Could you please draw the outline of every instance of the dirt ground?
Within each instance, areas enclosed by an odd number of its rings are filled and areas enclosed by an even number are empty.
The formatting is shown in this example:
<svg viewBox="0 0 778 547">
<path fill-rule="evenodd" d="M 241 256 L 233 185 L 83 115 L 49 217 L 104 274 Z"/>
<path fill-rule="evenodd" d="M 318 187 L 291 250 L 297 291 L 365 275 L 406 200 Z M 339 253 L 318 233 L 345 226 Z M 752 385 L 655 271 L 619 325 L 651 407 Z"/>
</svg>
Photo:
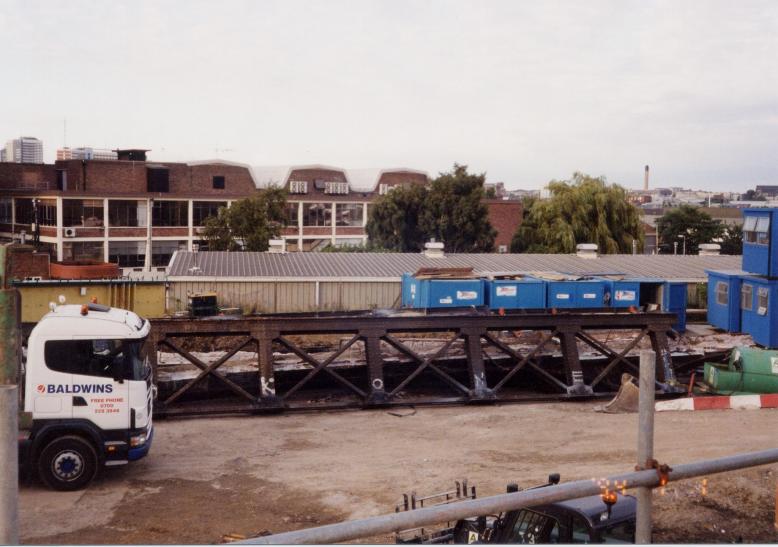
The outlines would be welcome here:
<svg viewBox="0 0 778 547">
<path fill-rule="evenodd" d="M 636 414 L 609 415 L 593 412 L 594 403 L 555 403 L 530 405 L 423 407 L 410 416 L 398 417 L 381 410 L 157 421 L 153 450 L 145 460 L 107 472 L 86 491 L 70 493 L 49 492 L 36 483 L 21 485 L 21 541 L 40 544 L 219 543 L 225 534 L 257 535 L 265 531 L 278 532 L 392 512 L 403 492 L 433 493 L 452 487 L 455 480 L 466 478 L 478 487 L 479 497 L 503 492 L 508 481 L 528 486 L 543 482 L 549 472 L 559 472 L 564 480 L 597 478 L 631 470 L 636 460 Z M 701 479 L 669 484 L 663 494 L 655 492 L 655 542 L 691 543 L 776 542 L 775 514 L 778 466 L 769 466 L 707 477 L 706 494 Z M 778 409 L 657 413 L 655 442 L 657 459 L 670 465 L 776 447 L 778 439 Z M 376 540 L 391 542 L 390 535 Z"/>
</svg>

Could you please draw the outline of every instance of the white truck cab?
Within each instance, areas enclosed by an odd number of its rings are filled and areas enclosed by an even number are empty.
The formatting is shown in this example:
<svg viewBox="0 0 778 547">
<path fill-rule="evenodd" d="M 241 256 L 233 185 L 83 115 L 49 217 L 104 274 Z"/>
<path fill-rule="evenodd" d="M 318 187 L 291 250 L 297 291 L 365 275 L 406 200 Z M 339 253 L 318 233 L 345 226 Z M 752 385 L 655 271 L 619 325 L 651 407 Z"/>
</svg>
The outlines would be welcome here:
<svg viewBox="0 0 778 547">
<path fill-rule="evenodd" d="M 150 323 L 133 312 L 92 303 L 84 305 L 52 305 L 52 311 L 44 316 L 31 332 L 27 346 L 27 357 L 24 369 L 24 411 L 32 415 L 30 431 L 20 432 L 20 462 L 33 471 L 50 487 L 61 490 L 74 490 L 86 486 L 103 466 L 121 465 L 142 458 L 148 453 L 153 438 L 152 411 L 154 387 L 149 361 L 145 354 L 145 342 L 150 330 Z"/>
</svg>

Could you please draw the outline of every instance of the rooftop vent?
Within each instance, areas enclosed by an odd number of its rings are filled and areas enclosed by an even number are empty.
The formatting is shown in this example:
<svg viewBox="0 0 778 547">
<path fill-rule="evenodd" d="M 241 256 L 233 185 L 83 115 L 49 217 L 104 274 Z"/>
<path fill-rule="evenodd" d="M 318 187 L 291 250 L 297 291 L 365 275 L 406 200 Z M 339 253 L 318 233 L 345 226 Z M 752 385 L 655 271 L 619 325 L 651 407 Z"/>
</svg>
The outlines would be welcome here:
<svg viewBox="0 0 778 547">
<path fill-rule="evenodd" d="M 720 255 L 720 245 L 713 243 L 709 243 L 705 244 L 699 244 L 699 256 L 716 256 Z"/>
<path fill-rule="evenodd" d="M 576 245 L 576 255 L 579 257 L 589 259 L 593 259 L 598 257 L 598 248 L 597 244 L 589 243 L 584 243 Z"/>
<path fill-rule="evenodd" d="M 286 246 L 285 239 L 271 239 L 268 243 L 269 247 L 268 248 L 268 252 L 273 253 L 286 253 Z"/>
<path fill-rule="evenodd" d="M 444 258 L 444 242 L 437 242 L 433 239 L 425 244 L 425 248 L 424 255 L 429 258 Z"/>
</svg>

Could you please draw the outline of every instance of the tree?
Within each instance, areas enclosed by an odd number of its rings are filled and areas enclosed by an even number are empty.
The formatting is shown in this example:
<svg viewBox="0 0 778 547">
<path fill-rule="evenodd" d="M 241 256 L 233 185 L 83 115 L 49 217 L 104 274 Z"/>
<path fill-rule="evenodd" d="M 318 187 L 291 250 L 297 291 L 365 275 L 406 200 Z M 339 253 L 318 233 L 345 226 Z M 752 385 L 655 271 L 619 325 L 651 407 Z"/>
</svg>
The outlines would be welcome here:
<svg viewBox="0 0 778 547">
<path fill-rule="evenodd" d="M 528 203 L 523 221 L 512 240 L 511 252 L 546 253 L 574 253 L 579 243 L 595 243 L 602 254 L 631 253 L 635 240 L 642 249 L 643 232 L 637 208 L 628 202 L 626 189 L 618 185 L 609 185 L 604 177 L 595 178 L 577 171 L 569 181 L 551 181 L 548 186 L 551 195 L 549 199 L 532 200 Z"/>
<path fill-rule="evenodd" d="M 488 206 L 481 201 L 485 198 L 484 185 L 486 177 L 485 173 L 478 175 L 467 173 L 467 166 L 455 164 L 453 170 L 447 173 L 442 173 L 432 183 L 425 209 L 424 224 L 426 233 L 445 243 L 446 251 L 460 253 L 493 251 L 496 232 L 488 220 Z"/>
<path fill-rule="evenodd" d="M 422 249 L 427 237 L 422 224 L 422 217 L 424 213 L 428 196 L 428 190 L 419 184 L 406 187 L 399 186 L 379 198 L 371 208 L 366 229 L 371 244 L 380 247 L 400 252 L 418 252 Z"/>
<path fill-rule="evenodd" d="M 742 255 L 743 243 L 743 233 L 742 226 L 738 225 L 730 225 L 725 227 L 721 238 L 720 249 L 721 254 L 730 255 Z"/>
<path fill-rule="evenodd" d="M 418 252 L 424 249 L 424 243 L 432 238 L 444 242 L 446 250 L 450 252 L 488 252 L 493 250 L 496 232 L 489 222 L 487 206 L 483 203 L 485 174 L 475 175 L 467 173 L 467 166 L 455 164 L 451 172 L 441 174 L 427 187 L 416 185 L 396 188 L 377 200 L 371 211 L 366 229 L 371 243 L 376 246 L 400 252 Z"/>
<path fill-rule="evenodd" d="M 378 246 L 369 241 L 363 245 L 336 245 L 328 244 L 322 248 L 320 252 L 335 253 L 384 253 L 395 252 L 390 249 Z"/>
<path fill-rule="evenodd" d="M 674 252 L 674 244 L 677 243 L 679 252 L 685 245 L 685 254 L 697 254 L 701 243 L 709 243 L 723 235 L 723 228 L 722 224 L 700 209 L 689 205 L 681 205 L 680 207 L 669 210 L 663 216 L 658 219 L 656 224 L 660 250 L 665 254 Z"/>
<path fill-rule="evenodd" d="M 278 238 L 285 221 L 286 190 L 279 188 L 270 188 L 244 199 L 234 202 L 230 208 L 220 207 L 217 216 L 208 217 L 205 222 L 203 236 L 207 242 L 210 250 L 221 251 L 267 251 L 270 239 Z"/>
</svg>

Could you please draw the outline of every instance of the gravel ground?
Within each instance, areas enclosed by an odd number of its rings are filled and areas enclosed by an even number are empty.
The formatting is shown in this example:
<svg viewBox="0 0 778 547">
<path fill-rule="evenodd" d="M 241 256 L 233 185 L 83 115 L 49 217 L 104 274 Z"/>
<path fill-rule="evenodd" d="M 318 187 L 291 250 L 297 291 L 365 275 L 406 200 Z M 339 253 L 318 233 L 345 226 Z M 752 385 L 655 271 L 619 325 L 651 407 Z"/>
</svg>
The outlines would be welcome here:
<svg viewBox="0 0 778 547">
<path fill-rule="evenodd" d="M 450 488 L 455 480 L 466 478 L 478 487 L 479 496 L 501 493 L 509 481 L 528 486 L 541 483 L 550 472 L 560 472 L 563 480 L 596 478 L 631 470 L 636 460 L 636 414 L 607 415 L 593 412 L 594 403 L 554 403 L 530 405 L 420 407 L 415 414 L 400 418 L 381 410 L 159 421 L 151 453 L 145 460 L 106 473 L 87 490 L 73 493 L 51 492 L 34 483 L 21 486 L 21 534 L 23 543 L 74 544 L 107 543 L 217 543 L 227 534 L 254 535 L 267 531 L 278 532 L 391 512 L 403 492 L 431 493 Z M 669 484 L 663 494 L 655 493 L 655 542 L 776 542 L 775 515 L 778 465 L 707 477 L 706 493 L 701 479 Z M 778 410 L 765 409 L 748 411 L 663 412 L 656 415 L 655 452 L 659 461 L 675 464 L 776 447 L 778 438 Z M 392 541 L 389 536 L 374 540 Z"/>
</svg>

